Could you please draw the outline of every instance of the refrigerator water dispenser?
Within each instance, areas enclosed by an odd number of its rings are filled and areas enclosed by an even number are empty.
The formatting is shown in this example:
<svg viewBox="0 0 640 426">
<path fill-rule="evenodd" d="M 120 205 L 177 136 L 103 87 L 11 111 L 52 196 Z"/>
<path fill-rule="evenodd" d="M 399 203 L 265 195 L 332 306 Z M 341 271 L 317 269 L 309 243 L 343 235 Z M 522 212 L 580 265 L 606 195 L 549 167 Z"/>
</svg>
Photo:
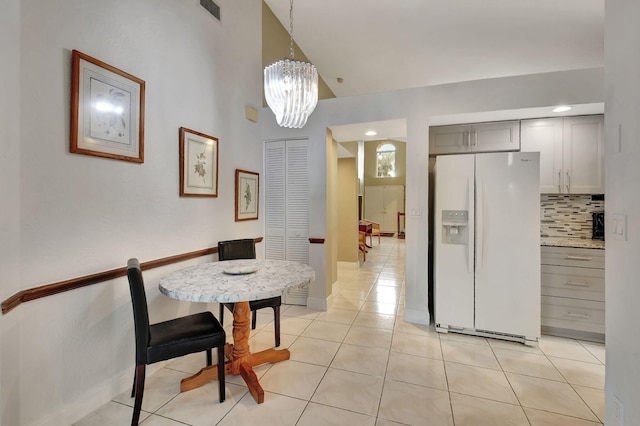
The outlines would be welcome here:
<svg viewBox="0 0 640 426">
<path fill-rule="evenodd" d="M 467 245 L 469 242 L 469 215 L 468 210 L 442 210 L 442 234 L 443 244 L 452 244 Z"/>
</svg>

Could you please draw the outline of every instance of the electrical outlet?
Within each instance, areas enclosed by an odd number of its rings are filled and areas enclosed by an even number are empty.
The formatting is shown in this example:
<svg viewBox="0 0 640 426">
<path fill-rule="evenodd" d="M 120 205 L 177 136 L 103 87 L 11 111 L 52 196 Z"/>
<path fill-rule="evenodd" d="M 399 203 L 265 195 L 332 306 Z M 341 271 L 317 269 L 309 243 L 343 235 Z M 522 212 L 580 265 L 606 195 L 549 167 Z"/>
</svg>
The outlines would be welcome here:
<svg viewBox="0 0 640 426">
<path fill-rule="evenodd" d="M 613 416 L 615 424 L 614 426 L 624 426 L 624 406 L 622 402 L 615 396 L 613 398 Z"/>
</svg>

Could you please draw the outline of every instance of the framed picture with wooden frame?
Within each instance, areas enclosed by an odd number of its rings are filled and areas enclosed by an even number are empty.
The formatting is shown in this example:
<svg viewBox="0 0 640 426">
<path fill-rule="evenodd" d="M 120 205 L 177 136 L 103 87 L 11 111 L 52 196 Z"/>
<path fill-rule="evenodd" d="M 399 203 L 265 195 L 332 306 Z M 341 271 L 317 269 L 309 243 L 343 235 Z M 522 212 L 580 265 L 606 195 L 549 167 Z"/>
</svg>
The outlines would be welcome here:
<svg viewBox="0 0 640 426">
<path fill-rule="evenodd" d="M 219 142 L 218 138 L 199 132 L 182 127 L 179 128 L 179 157 L 180 179 L 180 196 L 185 197 L 218 197 L 218 148 Z"/>
<path fill-rule="evenodd" d="M 144 163 L 144 127 L 145 81 L 119 69 L 73 49 L 72 54 L 71 107 L 70 153 L 74 153 L 108 158 L 138 163 Z"/>
<path fill-rule="evenodd" d="M 236 193 L 235 198 L 235 221 L 255 220 L 258 219 L 259 201 L 259 173 L 236 169 L 235 184 Z"/>
</svg>

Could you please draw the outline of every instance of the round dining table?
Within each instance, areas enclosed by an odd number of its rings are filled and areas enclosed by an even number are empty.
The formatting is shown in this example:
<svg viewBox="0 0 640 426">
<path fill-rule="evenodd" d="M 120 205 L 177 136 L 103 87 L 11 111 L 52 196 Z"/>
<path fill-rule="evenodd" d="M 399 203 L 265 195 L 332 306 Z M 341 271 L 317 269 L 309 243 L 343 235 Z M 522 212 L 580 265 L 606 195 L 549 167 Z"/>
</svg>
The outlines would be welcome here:
<svg viewBox="0 0 640 426">
<path fill-rule="evenodd" d="M 238 259 L 200 264 L 175 271 L 161 278 L 159 284 L 159 291 L 168 297 L 184 301 L 208 303 L 234 303 L 233 320 L 233 344 L 225 345 L 225 374 L 241 375 L 257 403 L 264 402 L 264 392 L 252 368 L 268 362 L 275 363 L 290 359 L 290 353 L 288 349 L 277 350 L 273 348 L 251 354 L 249 347 L 250 327 L 250 301 L 280 296 L 289 289 L 302 288 L 308 286 L 315 278 L 315 271 L 309 266 L 298 262 L 266 259 Z M 218 377 L 217 366 L 206 366 L 193 376 L 181 380 L 181 392 L 197 388 Z"/>
</svg>

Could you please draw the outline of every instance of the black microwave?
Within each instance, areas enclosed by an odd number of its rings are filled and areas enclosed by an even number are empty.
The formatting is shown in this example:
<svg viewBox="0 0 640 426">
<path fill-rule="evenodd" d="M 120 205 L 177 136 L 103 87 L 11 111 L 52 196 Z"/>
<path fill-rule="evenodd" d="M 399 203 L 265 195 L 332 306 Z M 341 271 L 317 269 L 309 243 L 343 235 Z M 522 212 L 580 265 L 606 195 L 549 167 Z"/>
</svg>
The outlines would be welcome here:
<svg viewBox="0 0 640 426">
<path fill-rule="evenodd" d="M 605 240 L 605 212 L 592 212 L 592 239 L 597 240 Z"/>
</svg>

